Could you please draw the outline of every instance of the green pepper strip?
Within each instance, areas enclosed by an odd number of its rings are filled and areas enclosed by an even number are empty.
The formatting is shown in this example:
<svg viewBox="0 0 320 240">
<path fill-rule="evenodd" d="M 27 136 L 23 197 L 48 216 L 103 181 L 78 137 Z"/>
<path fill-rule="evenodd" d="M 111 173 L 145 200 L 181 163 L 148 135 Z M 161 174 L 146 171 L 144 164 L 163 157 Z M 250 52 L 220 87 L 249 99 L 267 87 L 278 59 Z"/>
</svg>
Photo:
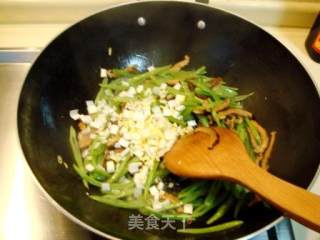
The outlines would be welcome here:
<svg viewBox="0 0 320 240">
<path fill-rule="evenodd" d="M 153 70 L 149 72 L 146 72 L 137 76 L 135 76 L 133 77 L 128 79 L 128 84 L 129 82 L 130 86 L 136 86 L 142 83 L 145 79 L 149 77 L 160 73 L 166 71 L 170 69 L 171 65 L 167 65 L 162 67 L 156 68 Z"/>
<path fill-rule="evenodd" d="M 241 95 L 235 96 L 232 100 L 237 102 L 242 101 L 248 98 L 254 94 L 254 92 L 252 92 L 250 93 L 245 95 Z"/>
<path fill-rule="evenodd" d="M 244 197 L 240 199 L 239 198 L 235 206 L 234 213 L 233 212 L 233 217 L 236 218 L 238 217 L 240 211 L 248 200 L 247 197 Z"/>
<path fill-rule="evenodd" d="M 222 187 L 222 183 L 220 182 L 216 182 L 212 184 L 211 184 L 208 195 L 206 197 L 203 205 L 195 209 L 194 213 L 193 211 L 193 216 L 195 217 L 199 217 L 210 211 L 212 209 L 219 205 L 225 200 L 228 195 L 228 193 L 229 192 L 225 191 L 221 194 L 219 194 Z"/>
<path fill-rule="evenodd" d="M 102 88 L 100 88 L 97 94 L 95 99 L 95 103 L 96 103 L 103 98 L 104 94 L 104 89 Z M 108 78 L 104 78 L 101 84 L 104 85 L 108 84 Z"/>
<path fill-rule="evenodd" d="M 216 221 L 223 217 L 228 211 L 230 209 L 234 202 L 234 200 L 233 196 L 229 196 L 229 197 L 226 202 L 223 203 L 214 214 L 213 216 L 209 218 L 206 222 L 207 224 L 211 224 Z"/>
<path fill-rule="evenodd" d="M 156 159 L 154 159 L 152 165 L 152 166 L 148 173 L 146 181 L 144 187 L 145 191 L 144 189 L 144 196 L 146 197 L 148 193 L 150 187 L 153 183 L 155 179 L 157 170 L 160 162 L 161 161 L 157 161 Z"/>
<path fill-rule="evenodd" d="M 80 169 L 84 169 L 84 167 L 81 153 L 80 148 L 78 144 L 77 137 L 76 138 L 76 133 L 75 129 L 71 126 L 69 132 L 69 140 L 71 147 L 73 153 L 74 159 L 76 163 Z"/>
<path fill-rule="evenodd" d="M 123 200 L 106 198 L 102 196 L 95 195 L 91 195 L 90 198 L 102 203 L 116 207 L 122 208 L 133 209 L 137 209 L 142 208 L 145 204 L 146 203 L 142 200 Z"/>
<path fill-rule="evenodd" d="M 128 72 L 128 70 L 126 69 L 114 69 L 110 70 L 115 74 L 116 78 L 120 78 L 127 77 L 127 78 L 135 76 L 140 74 L 140 72 L 132 73 L 133 72 Z"/>
<path fill-rule="evenodd" d="M 217 112 L 213 110 L 212 109 L 211 114 L 218 127 L 222 127 L 222 123 L 221 123 L 217 113 Z"/>
<path fill-rule="evenodd" d="M 132 195 L 134 193 L 135 189 L 133 188 L 121 189 L 123 190 L 113 189 L 112 190 L 112 187 L 110 192 L 105 194 L 99 197 L 103 198 L 116 199 L 117 199 Z"/>
<path fill-rule="evenodd" d="M 168 116 L 167 118 L 171 123 L 175 123 L 181 126 L 186 127 L 187 123 L 185 121 L 181 120 L 178 119 L 172 116 Z"/>
<path fill-rule="evenodd" d="M 126 174 L 128 170 L 128 166 L 130 158 L 130 156 L 128 156 L 122 160 L 119 166 L 114 173 L 109 179 L 108 182 L 111 183 L 115 182 L 116 181 Z"/>
<path fill-rule="evenodd" d="M 178 194 L 178 198 L 182 198 L 188 196 L 188 195 L 193 193 L 193 191 L 197 190 L 197 189 L 202 187 L 203 186 L 208 182 L 206 181 L 200 181 L 196 182 L 181 190 Z"/>
<path fill-rule="evenodd" d="M 203 115 L 197 115 L 197 117 L 201 125 L 203 125 L 205 127 L 209 127 L 209 122 L 207 117 Z"/>
<path fill-rule="evenodd" d="M 207 187 L 203 186 L 203 187 L 196 190 L 184 197 L 180 199 L 183 203 L 190 203 L 194 201 L 202 196 L 204 196 L 205 195 L 207 191 Z"/>
<path fill-rule="evenodd" d="M 80 168 L 80 167 L 75 164 L 73 166 L 75 170 L 82 179 L 87 182 L 94 186 L 101 187 L 101 184 L 103 184 L 92 177 L 88 176 L 85 170 Z M 87 188 L 88 186 L 84 181 L 84 183 Z"/>
<path fill-rule="evenodd" d="M 245 123 L 246 122 L 242 122 L 242 123 L 237 125 L 236 127 L 236 131 L 244 144 L 246 148 L 251 159 L 255 160 L 255 154 L 252 146 L 250 142 L 249 137 L 246 130 Z"/>
<path fill-rule="evenodd" d="M 251 122 L 249 119 L 250 118 L 245 118 L 245 122 L 247 125 L 252 131 L 252 133 L 254 137 L 258 144 L 260 144 L 261 140 L 260 136 L 257 129 Z"/>
<path fill-rule="evenodd" d="M 212 90 L 213 93 L 218 96 L 224 98 L 230 98 L 234 97 L 238 95 L 237 90 L 237 88 L 230 87 L 223 85 L 219 85 L 215 87 Z"/>
<path fill-rule="evenodd" d="M 237 227 L 243 224 L 243 221 L 235 220 L 233 221 L 232 221 L 209 227 L 203 228 L 193 228 L 179 229 L 176 231 L 180 233 L 195 234 L 201 234 L 217 232 L 222 231 L 233 228 Z"/>
<path fill-rule="evenodd" d="M 101 164 L 104 159 L 105 149 L 106 149 L 106 145 L 102 143 L 96 138 L 92 143 L 90 146 L 88 150 L 88 155 L 85 159 L 84 161 L 87 162 L 91 162 L 95 166 L 99 164 Z M 90 159 L 90 161 L 87 160 Z"/>
</svg>

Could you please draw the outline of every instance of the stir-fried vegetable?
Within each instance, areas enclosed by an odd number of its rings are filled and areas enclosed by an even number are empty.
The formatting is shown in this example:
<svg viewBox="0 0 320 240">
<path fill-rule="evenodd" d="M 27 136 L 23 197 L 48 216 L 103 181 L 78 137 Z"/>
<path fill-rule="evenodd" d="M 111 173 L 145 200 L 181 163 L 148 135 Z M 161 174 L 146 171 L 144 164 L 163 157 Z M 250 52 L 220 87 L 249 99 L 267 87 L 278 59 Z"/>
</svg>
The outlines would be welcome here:
<svg viewBox="0 0 320 240">
<path fill-rule="evenodd" d="M 220 181 L 197 181 L 188 179 L 172 178 L 162 163 L 162 158 L 180 136 L 191 133 L 198 127 L 218 126 L 233 129 L 239 136 L 243 142 L 252 160 L 266 168 L 275 140 L 275 132 L 271 133 L 270 139 L 266 130 L 252 118 L 253 114 L 243 108 L 242 102 L 253 94 L 239 95 L 237 88 L 228 86 L 221 78 L 207 76 L 205 66 L 191 71 L 181 70 L 189 63 L 190 59 L 187 55 L 184 60 L 176 64 L 157 68 L 151 68 L 145 72 L 140 72 L 132 66 L 125 69 L 112 69 L 107 71 L 107 76 L 100 85 L 100 89 L 94 101 L 87 101 L 88 114 L 79 114 L 78 110 L 70 110 L 70 117 L 80 122 L 78 134 L 74 127 L 70 127 L 70 143 L 74 157 L 74 169 L 81 178 L 85 186 L 90 192 L 88 197 L 104 204 L 122 208 L 137 209 L 144 214 L 152 214 L 160 218 L 170 218 L 178 220 L 196 220 L 207 215 L 206 220 L 207 225 L 218 221 L 218 225 L 200 228 L 179 229 L 179 233 L 198 234 L 220 231 L 239 226 L 244 223 L 238 219 L 240 212 L 252 199 L 250 192 L 239 185 Z"/>
</svg>

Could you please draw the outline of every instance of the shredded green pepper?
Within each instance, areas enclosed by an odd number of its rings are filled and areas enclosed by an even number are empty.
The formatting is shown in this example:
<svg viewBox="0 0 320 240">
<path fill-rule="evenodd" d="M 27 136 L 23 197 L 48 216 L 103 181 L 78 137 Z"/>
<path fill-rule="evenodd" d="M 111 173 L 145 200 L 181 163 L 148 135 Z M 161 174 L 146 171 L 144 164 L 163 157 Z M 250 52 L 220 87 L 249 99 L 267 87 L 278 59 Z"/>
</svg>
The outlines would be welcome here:
<svg viewBox="0 0 320 240">
<path fill-rule="evenodd" d="M 238 219 L 240 209 L 250 200 L 251 196 L 246 189 L 239 185 L 220 181 L 191 180 L 172 176 L 165 167 L 161 159 L 140 159 L 125 147 L 112 145 L 101 139 L 100 133 L 109 134 L 111 138 L 115 138 L 114 142 L 118 141 L 122 133 L 121 127 L 113 134 L 106 132 L 106 127 L 88 128 L 95 137 L 89 141 L 89 145 L 84 149 L 80 149 L 76 131 L 71 125 L 69 133 L 69 140 L 74 160 L 74 170 L 82 180 L 84 185 L 88 190 L 90 198 L 101 203 L 116 207 L 139 210 L 142 214 L 153 215 L 162 219 L 170 219 L 182 221 L 189 220 L 194 221 L 208 214 L 212 215 L 206 221 L 208 225 L 221 220 L 227 220 L 228 213 L 232 208 L 235 220 L 203 228 L 194 228 L 178 229 L 177 232 L 188 234 L 202 234 L 222 231 L 239 226 L 244 223 Z M 149 111 L 164 110 L 164 101 L 171 101 L 169 112 L 178 111 L 175 115 L 165 115 L 167 121 L 182 131 L 195 121 L 197 126 L 210 127 L 229 127 L 227 120 L 228 116 L 219 118 L 219 110 L 218 106 L 227 100 L 228 104 L 223 110 L 230 108 L 243 108 L 243 101 L 249 98 L 253 93 L 239 95 L 239 89 L 226 85 L 224 81 L 216 82 L 208 74 L 205 66 L 192 70 L 173 69 L 171 64 L 141 72 L 133 68 L 111 69 L 107 77 L 103 79 L 94 101 L 97 106 L 105 102 L 111 106 L 110 111 L 116 110 L 116 114 L 121 114 L 126 105 L 136 101 L 141 101 L 150 96 L 153 100 Z M 261 141 L 259 133 L 251 123 L 252 118 L 241 118 L 234 122 L 234 128 L 245 146 L 251 158 L 255 160 L 256 156 L 248 134 L 248 128 L 253 135 L 257 143 Z M 127 151 L 120 160 L 111 158 L 111 152 L 122 151 Z M 152 208 L 157 194 L 158 194 L 158 202 L 168 201 L 161 208 Z M 87 115 L 94 120 L 101 110 L 97 108 Z M 186 204 L 192 204 L 193 213 L 183 213 Z M 175 101 L 176 98 L 183 99 L 183 106 L 178 108 Z M 117 124 L 110 117 L 105 119 L 108 125 Z M 143 180 L 142 186 L 136 187 L 140 176 Z M 103 190 L 104 184 L 109 184 L 109 191 Z M 114 169 L 107 169 L 107 164 L 113 164 Z M 146 173 L 141 171 L 149 163 Z M 172 181 L 174 187 L 169 187 Z M 152 194 L 150 188 L 154 188 Z M 130 95 L 126 94 L 130 90 Z M 96 191 L 96 187 L 101 191 Z M 137 170 L 140 175 L 136 174 Z"/>
</svg>

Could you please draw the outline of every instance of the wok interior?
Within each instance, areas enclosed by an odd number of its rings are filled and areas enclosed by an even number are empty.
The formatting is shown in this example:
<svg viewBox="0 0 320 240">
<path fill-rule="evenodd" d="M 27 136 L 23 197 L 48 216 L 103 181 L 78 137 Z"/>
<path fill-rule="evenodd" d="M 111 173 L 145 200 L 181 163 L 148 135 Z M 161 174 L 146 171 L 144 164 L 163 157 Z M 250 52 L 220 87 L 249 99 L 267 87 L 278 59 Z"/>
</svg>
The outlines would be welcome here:
<svg viewBox="0 0 320 240">
<path fill-rule="evenodd" d="M 128 230 L 128 216 L 135 212 L 106 206 L 90 200 L 85 194 L 86 190 L 72 168 L 72 156 L 68 141 L 68 130 L 72 122 L 69 116 L 69 110 L 79 108 L 85 111 L 85 100 L 93 99 L 99 88 L 100 76 L 100 67 L 108 68 L 121 67 L 136 64 L 141 71 L 152 65 L 158 66 L 177 62 L 187 53 L 191 58 L 191 69 L 205 64 L 210 75 L 223 77 L 228 84 L 240 88 L 241 93 L 256 92 L 245 105 L 268 130 L 277 130 L 278 136 L 271 160 L 271 172 L 278 176 L 303 187 L 307 187 L 314 176 L 319 165 L 320 129 L 317 125 L 320 121 L 320 104 L 318 95 L 310 78 L 298 61 L 276 40 L 257 27 L 239 18 L 224 12 L 197 4 L 166 2 L 148 2 L 129 5 L 110 9 L 90 17 L 73 26 L 56 38 L 45 50 L 35 62 L 26 79 L 19 102 L 18 123 L 20 140 L 27 160 L 38 181 L 54 200 L 75 217 L 101 231 L 115 236 L 130 239 L 173 239 L 187 237 L 169 230 L 151 231 L 136 231 Z M 246 222 L 241 228 L 210 235 L 210 239 L 232 239 L 244 236 L 256 231 L 272 222 L 280 216 L 278 212 L 258 206 L 239 215 Z M 58 164 L 57 155 L 61 155 L 68 164 L 69 170 Z M 143 16 L 146 21 L 146 26 L 139 26 L 136 20 Z M 206 28 L 202 30 L 196 27 L 199 20 L 206 22 Z M 112 47 L 112 56 L 108 55 L 108 47 Z M 203 236 L 192 236 L 187 239 L 203 238 Z"/>
</svg>

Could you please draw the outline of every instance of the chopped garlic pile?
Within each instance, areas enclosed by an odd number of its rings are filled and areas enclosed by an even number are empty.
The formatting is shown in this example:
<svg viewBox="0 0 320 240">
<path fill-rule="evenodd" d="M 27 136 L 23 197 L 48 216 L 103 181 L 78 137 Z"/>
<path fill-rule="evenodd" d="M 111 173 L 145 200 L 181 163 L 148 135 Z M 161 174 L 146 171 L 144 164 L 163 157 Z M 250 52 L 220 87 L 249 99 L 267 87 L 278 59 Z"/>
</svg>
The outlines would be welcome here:
<svg viewBox="0 0 320 240">
<path fill-rule="evenodd" d="M 141 194 L 149 171 L 154 161 L 160 161 L 160 159 L 173 145 L 178 138 L 193 131 L 193 128 L 197 125 L 195 121 L 188 121 L 186 127 L 179 126 L 175 123 L 170 122 L 166 117 L 173 117 L 180 120 L 183 117 L 179 114 L 186 108 L 183 104 L 185 100 L 185 95 L 176 95 L 173 99 L 167 100 L 167 84 L 163 83 L 158 87 L 149 88 L 145 89 L 143 85 L 139 85 L 136 87 L 129 87 L 128 90 L 120 92 L 118 96 L 131 99 L 122 108 L 119 113 L 114 106 L 109 106 L 105 100 L 99 101 L 95 103 L 92 101 L 86 101 L 87 107 L 88 115 L 79 114 L 77 109 L 70 111 L 70 117 L 75 120 L 80 120 L 86 124 L 86 129 L 82 130 L 90 133 L 90 138 L 108 144 L 112 143 L 114 149 L 109 151 L 109 156 L 104 167 L 107 172 L 111 173 L 115 172 L 121 161 L 127 157 L 134 157 L 138 160 L 128 164 L 128 171 L 132 176 L 136 187 L 134 196 L 138 198 Z M 168 200 L 160 201 L 160 195 L 164 188 L 163 183 L 152 186 L 149 190 L 153 198 L 153 208 L 158 209 L 168 205 Z M 110 185 L 103 185 L 103 190 L 106 191 L 110 189 Z M 86 166 L 88 171 L 93 171 L 93 165 Z M 191 213 L 190 206 L 185 209 L 187 213 Z M 180 85 L 176 84 L 175 89 L 179 89 Z M 85 154 L 88 149 L 84 149 L 82 153 Z M 123 86 L 127 83 L 123 81 Z"/>
</svg>

